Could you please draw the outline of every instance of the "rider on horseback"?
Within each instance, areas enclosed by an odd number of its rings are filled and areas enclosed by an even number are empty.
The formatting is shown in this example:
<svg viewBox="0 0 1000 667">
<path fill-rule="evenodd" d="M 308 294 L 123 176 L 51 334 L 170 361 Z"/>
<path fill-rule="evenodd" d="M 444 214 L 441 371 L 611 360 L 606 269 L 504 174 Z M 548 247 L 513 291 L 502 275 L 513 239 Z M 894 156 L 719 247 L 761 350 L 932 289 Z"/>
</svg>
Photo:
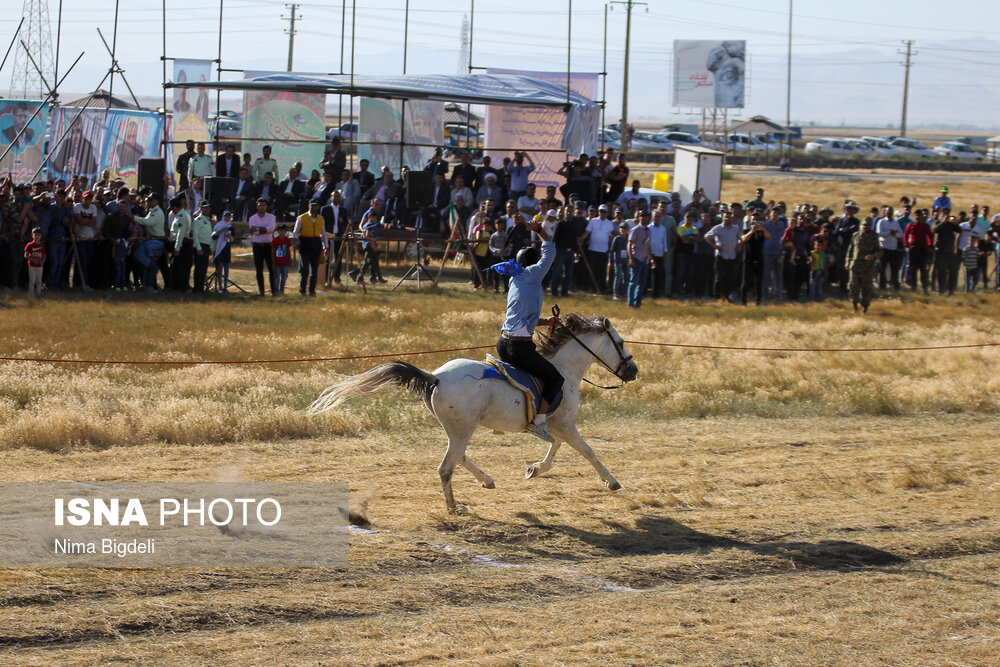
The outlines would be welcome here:
<svg viewBox="0 0 1000 667">
<path fill-rule="evenodd" d="M 540 404 L 532 423 L 528 424 L 526 430 L 549 442 L 555 442 L 546 425 L 546 412 L 562 387 L 564 379 L 558 370 L 537 351 L 532 336 L 536 326 L 545 324 L 551 327 L 560 324 L 557 317 L 540 319 L 544 292 L 542 281 L 554 261 L 555 255 L 555 245 L 538 222 L 528 222 L 528 228 L 542 238 L 541 252 L 533 246 L 524 247 L 517 253 L 516 260 L 496 267 L 511 276 L 506 309 L 506 318 L 496 347 L 501 360 L 524 370 L 537 378 L 543 383 Z"/>
</svg>

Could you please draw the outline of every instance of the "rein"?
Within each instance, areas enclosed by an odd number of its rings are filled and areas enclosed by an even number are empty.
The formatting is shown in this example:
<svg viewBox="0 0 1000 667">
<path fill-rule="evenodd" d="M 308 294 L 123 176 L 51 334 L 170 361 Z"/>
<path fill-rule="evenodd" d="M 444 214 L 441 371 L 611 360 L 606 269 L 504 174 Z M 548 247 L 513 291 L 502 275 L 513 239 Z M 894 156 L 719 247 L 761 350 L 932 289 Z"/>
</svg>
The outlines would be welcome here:
<svg viewBox="0 0 1000 667">
<path fill-rule="evenodd" d="M 613 369 L 599 356 L 589 347 L 574 334 L 570 328 L 560 322 L 560 327 L 575 341 L 588 352 L 603 366 L 614 375 L 620 379 L 620 384 L 615 386 L 604 386 L 593 382 L 584 377 L 583 381 L 597 388 L 608 390 L 614 390 L 625 386 L 626 383 L 617 370 L 626 365 L 631 357 L 623 354 L 616 341 L 612 338 L 615 348 L 619 355 L 621 360 L 618 369 Z M 554 305 L 552 308 L 553 315 L 558 318 L 560 311 L 558 305 Z M 610 336 L 610 332 L 605 331 Z"/>
</svg>

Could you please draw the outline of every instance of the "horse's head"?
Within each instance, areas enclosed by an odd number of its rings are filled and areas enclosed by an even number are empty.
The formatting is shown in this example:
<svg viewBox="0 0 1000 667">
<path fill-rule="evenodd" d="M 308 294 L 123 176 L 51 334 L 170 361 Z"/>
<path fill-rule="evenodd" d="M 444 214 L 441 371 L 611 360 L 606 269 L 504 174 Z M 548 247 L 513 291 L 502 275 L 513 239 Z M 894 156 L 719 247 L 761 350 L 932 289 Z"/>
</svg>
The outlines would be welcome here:
<svg viewBox="0 0 1000 667">
<path fill-rule="evenodd" d="M 638 372 L 638 368 L 632 357 L 625 348 L 624 340 L 607 318 L 603 318 L 603 333 L 600 345 L 595 351 L 601 362 L 606 367 L 624 382 L 629 382 L 636 379 Z"/>
</svg>

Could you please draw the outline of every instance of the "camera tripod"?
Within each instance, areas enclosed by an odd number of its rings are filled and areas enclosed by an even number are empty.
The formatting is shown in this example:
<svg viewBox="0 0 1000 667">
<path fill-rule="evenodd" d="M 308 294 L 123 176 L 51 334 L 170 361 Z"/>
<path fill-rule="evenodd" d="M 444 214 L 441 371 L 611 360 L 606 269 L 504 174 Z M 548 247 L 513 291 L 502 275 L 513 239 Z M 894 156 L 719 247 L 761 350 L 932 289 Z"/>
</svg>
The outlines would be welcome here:
<svg viewBox="0 0 1000 667">
<path fill-rule="evenodd" d="M 421 274 L 424 273 L 427 279 L 437 286 L 436 280 L 432 276 L 430 272 L 423 264 L 424 258 L 422 244 L 423 217 L 422 210 L 418 214 L 416 225 L 417 236 L 416 243 L 416 254 L 415 263 L 408 270 L 392 289 L 393 291 L 401 285 L 405 281 L 410 279 L 415 273 L 418 291 L 421 287 Z"/>
</svg>

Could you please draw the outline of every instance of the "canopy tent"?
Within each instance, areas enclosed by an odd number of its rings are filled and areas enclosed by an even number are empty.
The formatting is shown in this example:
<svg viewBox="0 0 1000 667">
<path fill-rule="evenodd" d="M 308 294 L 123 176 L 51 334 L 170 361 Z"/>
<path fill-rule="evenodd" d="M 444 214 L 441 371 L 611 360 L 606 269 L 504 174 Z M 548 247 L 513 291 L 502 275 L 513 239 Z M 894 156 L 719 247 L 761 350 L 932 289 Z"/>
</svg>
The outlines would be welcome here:
<svg viewBox="0 0 1000 667">
<path fill-rule="evenodd" d="M 344 95 L 359 97 L 412 100 L 427 100 L 473 104 L 527 106 L 565 109 L 567 116 L 563 137 L 563 147 L 570 153 L 593 152 L 600 118 L 600 104 L 560 86 L 526 76 L 485 74 L 366 76 L 332 75 L 314 75 L 291 73 L 279 73 L 233 81 L 196 81 L 164 84 L 164 88 L 201 88 L 238 91 L 279 91 Z"/>
<path fill-rule="evenodd" d="M 790 133 L 789 129 L 777 123 L 762 115 L 757 115 L 746 121 L 735 122 L 731 128 L 731 132 L 763 134 L 768 135 L 780 135 L 787 137 Z"/>
</svg>

